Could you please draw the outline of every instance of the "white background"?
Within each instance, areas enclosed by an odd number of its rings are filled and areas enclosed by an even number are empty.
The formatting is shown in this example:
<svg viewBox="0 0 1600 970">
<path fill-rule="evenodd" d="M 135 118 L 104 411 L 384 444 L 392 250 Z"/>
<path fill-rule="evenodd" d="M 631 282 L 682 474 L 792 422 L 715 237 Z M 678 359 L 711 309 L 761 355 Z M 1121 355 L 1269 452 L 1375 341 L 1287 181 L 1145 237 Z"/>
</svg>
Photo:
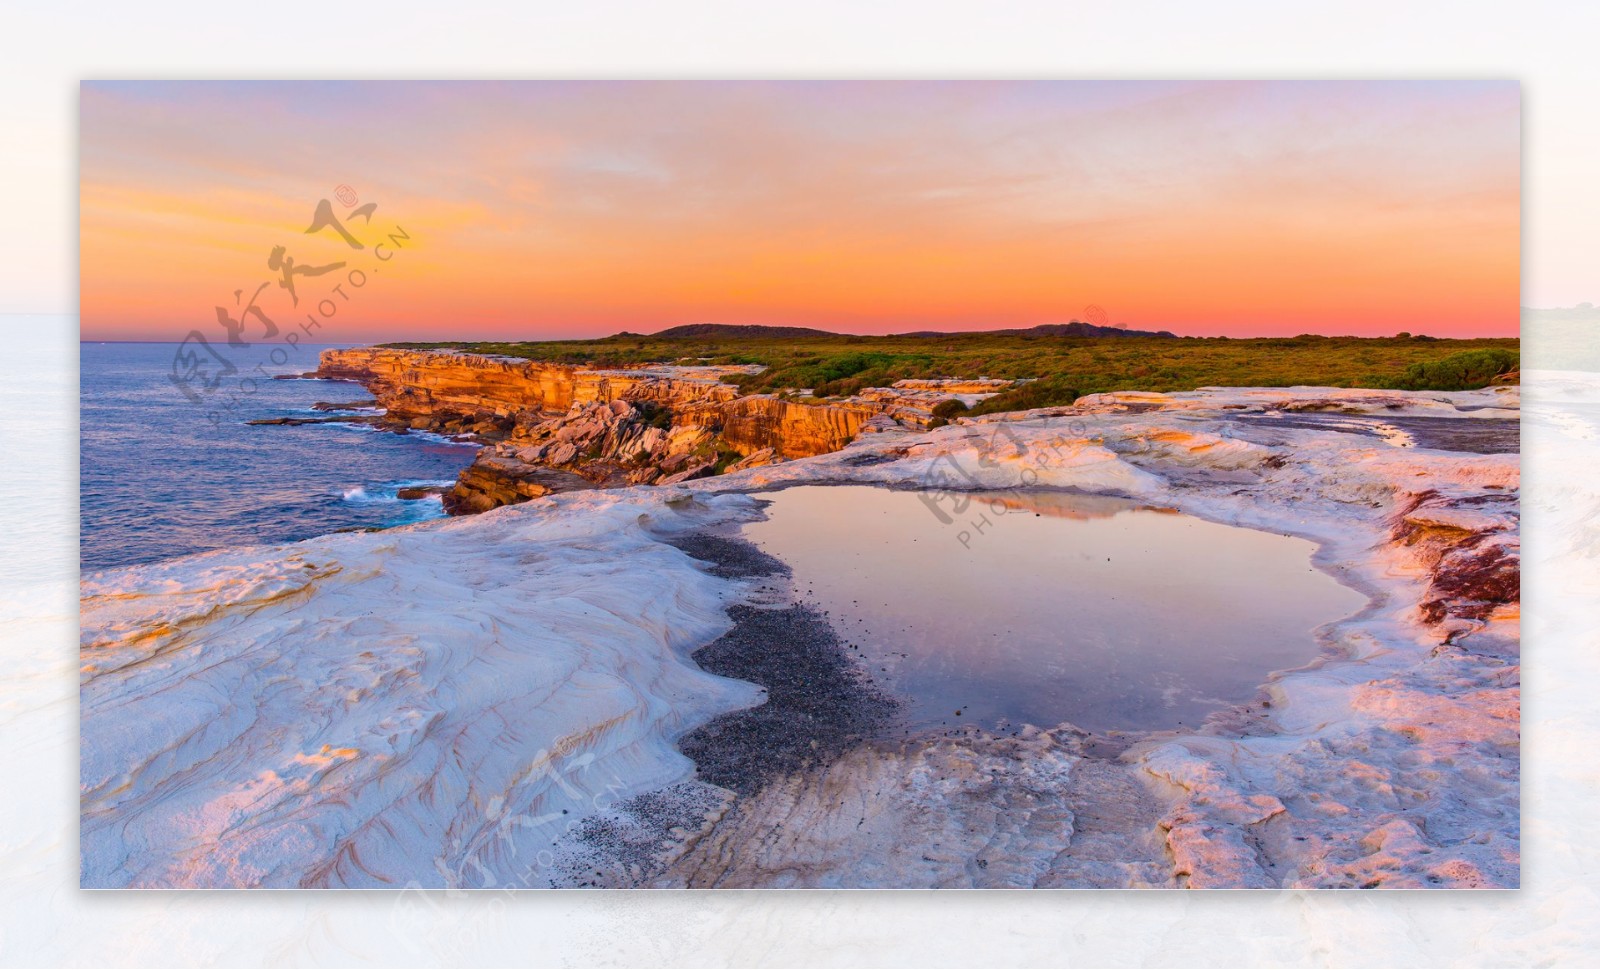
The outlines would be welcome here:
<svg viewBox="0 0 1600 970">
<path fill-rule="evenodd" d="M 1600 961 L 1600 903 L 1591 884 L 1600 856 L 1589 832 L 1600 787 L 1600 646 L 1594 633 L 1600 512 L 1593 439 L 1531 434 L 1525 443 L 1527 638 L 1524 887 L 1519 893 L 957 893 L 485 893 L 463 896 L 348 893 L 85 893 L 76 889 L 76 178 L 76 83 L 83 78 L 382 77 L 1287 77 L 1514 78 L 1523 81 L 1525 132 L 1524 304 L 1544 307 L 1600 300 L 1600 5 L 1589 3 L 882 3 L 449 3 L 425 4 L 211 3 L 55 4 L 0 9 L 0 322 L 7 340 L 0 358 L 0 661 L 0 964 L 635 965 L 1593 965 Z"/>
</svg>

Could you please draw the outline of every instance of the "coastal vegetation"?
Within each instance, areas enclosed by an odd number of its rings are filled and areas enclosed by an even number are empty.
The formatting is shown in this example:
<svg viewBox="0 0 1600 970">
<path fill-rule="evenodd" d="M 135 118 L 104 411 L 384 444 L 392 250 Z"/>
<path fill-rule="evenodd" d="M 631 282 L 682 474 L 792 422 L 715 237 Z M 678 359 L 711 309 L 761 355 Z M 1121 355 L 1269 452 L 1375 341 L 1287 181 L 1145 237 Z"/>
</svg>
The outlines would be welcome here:
<svg viewBox="0 0 1600 970">
<path fill-rule="evenodd" d="M 1485 386 L 1501 376 L 1517 371 L 1519 367 L 1519 353 L 1499 346 L 1464 351 L 1439 359 L 1411 364 L 1393 387 L 1406 390 L 1466 390 Z"/>
<path fill-rule="evenodd" d="M 969 416 L 1065 405 L 1073 403 L 1080 394 L 1069 375 L 1052 375 L 1020 385 L 980 402 L 967 412 Z"/>
<path fill-rule="evenodd" d="M 912 378 L 993 378 L 1031 381 L 972 408 L 978 414 L 1070 403 L 1079 395 L 1118 390 L 1185 391 L 1207 386 L 1319 386 L 1435 390 L 1480 388 L 1517 367 L 1519 341 L 1514 338 L 1441 339 L 1409 334 L 1377 338 L 1306 335 L 1284 338 L 1084 337 L 1025 332 L 869 336 L 847 335 L 775 336 L 747 326 L 731 332 L 703 326 L 688 336 L 621 334 L 590 340 L 507 342 L 438 341 L 385 344 L 410 350 L 443 348 L 589 367 L 628 367 L 660 363 L 762 365 L 763 372 L 728 377 L 746 394 L 808 389 L 819 397 L 838 397 Z"/>
<path fill-rule="evenodd" d="M 930 409 L 931 420 L 929 426 L 931 428 L 940 427 L 949 423 L 952 418 L 969 413 L 971 409 L 965 402 L 958 399 L 950 399 L 937 404 Z"/>
</svg>

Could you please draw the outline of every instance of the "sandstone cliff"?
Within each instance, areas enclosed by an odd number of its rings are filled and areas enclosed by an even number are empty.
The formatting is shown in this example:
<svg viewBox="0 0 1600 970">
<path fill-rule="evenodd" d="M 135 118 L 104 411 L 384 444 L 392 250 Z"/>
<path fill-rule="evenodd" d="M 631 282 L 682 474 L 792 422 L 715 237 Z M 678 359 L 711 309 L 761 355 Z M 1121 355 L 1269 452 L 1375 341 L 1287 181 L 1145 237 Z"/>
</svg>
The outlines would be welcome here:
<svg viewBox="0 0 1600 970">
<path fill-rule="evenodd" d="M 756 395 L 736 399 L 710 407 L 692 407 L 684 415 L 690 423 L 717 429 L 721 439 L 729 449 L 744 454 L 770 448 L 781 458 L 803 458 L 839 450 L 852 441 L 870 418 L 885 411 L 881 406 L 850 401 L 809 403 L 785 400 L 769 395 Z"/>
<path fill-rule="evenodd" d="M 463 474 L 445 501 L 451 512 L 474 512 L 574 488 L 646 483 L 670 484 L 727 470 L 832 452 L 846 446 L 872 418 L 895 408 L 892 392 L 882 399 L 835 402 L 792 401 L 769 395 L 740 396 L 738 388 L 720 379 L 730 368 L 672 367 L 606 370 L 451 352 L 374 348 L 324 350 L 316 376 L 362 382 L 386 411 L 383 421 L 393 426 L 475 436 L 492 443 Z"/>
<path fill-rule="evenodd" d="M 630 399 L 670 402 L 731 400 L 739 394 L 735 387 L 715 380 L 675 378 L 647 371 L 599 370 L 516 359 L 437 351 L 422 351 L 382 348 L 357 348 L 323 351 L 316 376 L 357 381 L 365 385 L 395 421 L 436 430 L 454 430 L 450 424 L 487 422 L 508 433 L 515 421 L 531 413 L 548 415 L 565 412 L 575 404 Z"/>
</svg>

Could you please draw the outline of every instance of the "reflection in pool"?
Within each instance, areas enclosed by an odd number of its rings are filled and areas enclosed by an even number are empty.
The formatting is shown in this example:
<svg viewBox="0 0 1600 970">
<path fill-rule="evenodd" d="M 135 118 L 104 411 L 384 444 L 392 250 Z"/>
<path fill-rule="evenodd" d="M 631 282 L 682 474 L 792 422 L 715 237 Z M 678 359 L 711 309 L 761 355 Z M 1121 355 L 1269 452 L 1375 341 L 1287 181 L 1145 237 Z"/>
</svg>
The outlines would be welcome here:
<svg viewBox="0 0 1600 970">
<path fill-rule="evenodd" d="M 791 566 L 798 594 L 822 609 L 877 682 L 906 700 L 907 727 L 917 729 L 973 725 L 996 729 L 1069 722 L 1090 730 L 1155 730 L 1197 725 L 1211 710 L 1251 699 L 1270 671 L 1302 666 L 1319 656 L 1312 630 L 1361 609 L 1366 599 L 1310 566 L 1310 541 L 1214 523 L 1113 498 L 1034 491 L 977 494 L 959 514 L 953 497 L 864 486 L 805 486 L 763 494 L 768 519 L 745 526 L 744 536 Z M 980 532 L 970 524 L 983 515 L 989 522 Z"/>
</svg>

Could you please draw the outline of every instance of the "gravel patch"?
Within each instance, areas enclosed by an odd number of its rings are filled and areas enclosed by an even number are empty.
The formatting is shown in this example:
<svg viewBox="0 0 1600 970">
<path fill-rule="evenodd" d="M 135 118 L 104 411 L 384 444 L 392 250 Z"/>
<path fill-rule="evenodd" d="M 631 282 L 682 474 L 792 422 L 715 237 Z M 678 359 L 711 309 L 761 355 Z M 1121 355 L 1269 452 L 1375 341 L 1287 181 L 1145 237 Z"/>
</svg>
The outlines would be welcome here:
<svg viewBox="0 0 1600 970">
<path fill-rule="evenodd" d="M 900 704 L 873 685 L 820 612 L 801 603 L 780 609 L 733 606 L 728 613 L 736 626 L 719 639 L 695 652 L 692 658 L 708 672 L 759 684 L 766 690 L 766 704 L 720 717 L 682 737 L 678 748 L 696 763 L 700 779 L 744 795 L 755 793 L 771 781 L 832 760 L 847 749 L 884 733 Z M 787 566 L 749 543 L 724 537 L 701 535 L 675 540 L 673 544 L 697 557 L 714 563 L 719 575 L 738 577 L 787 574 Z"/>
<path fill-rule="evenodd" d="M 703 533 L 671 538 L 665 541 L 696 559 L 711 563 L 711 574 L 724 578 L 738 579 L 762 576 L 789 576 L 790 568 L 780 560 L 762 551 L 752 543 L 739 539 Z"/>
</svg>

